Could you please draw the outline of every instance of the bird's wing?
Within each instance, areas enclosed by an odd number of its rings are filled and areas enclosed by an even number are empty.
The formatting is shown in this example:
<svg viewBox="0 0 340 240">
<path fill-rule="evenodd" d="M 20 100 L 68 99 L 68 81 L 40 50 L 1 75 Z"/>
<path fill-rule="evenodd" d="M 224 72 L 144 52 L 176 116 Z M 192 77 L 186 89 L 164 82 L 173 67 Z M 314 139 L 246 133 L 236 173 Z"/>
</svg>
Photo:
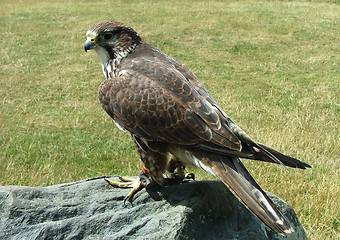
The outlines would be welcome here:
<svg viewBox="0 0 340 240">
<path fill-rule="evenodd" d="M 241 145 L 240 141 L 227 125 L 222 122 L 214 107 L 200 95 L 180 71 L 173 67 L 167 66 L 160 62 L 156 64 L 151 60 L 137 58 L 130 61 L 115 79 L 109 79 L 102 84 L 99 89 L 99 98 L 103 107 L 112 118 L 120 125 L 135 135 L 148 140 L 161 141 L 186 145 L 208 142 L 239 151 Z"/>
<path fill-rule="evenodd" d="M 235 151 L 230 149 L 205 142 L 199 145 L 204 149 L 228 155 L 251 159 L 280 164 L 291 167 L 304 169 L 311 166 L 297 159 L 283 154 L 272 148 L 266 146 L 262 144 L 257 143 L 253 140 L 229 118 L 229 116 L 221 109 L 205 87 L 191 71 L 185 66 L 179 62 L 173 59 L 173 63 L 177 70 L 181 72 L 183 76 L 187 79 L 196 91 L 208 102 L 213 106 L 220 118 L 222 123 L 227 123 L 228 126 L 232 131 L 240 140 L 242 146 L 241 151 Z"/>
<path fill-rule="evenodd" d="M 220 117 L 221 123 L 231 130 L 237 137 L 241 143 L 241 151 L 236 151 L 233 149 L 226 148 L 209 142 L 204 142 L 198 145 L 204 149 L 215 152 L 219 152 L 223 154 L 228 155 L 251 159 L 280 164 L 291 167 L 304 169 L 311 166 L 297 159 L 283 154 L 274 149 L 261 144 L 257 143 L 248 136 L 242 129 L 238 127 L 226 113 L 221 109 L 205 87 L 191 71 L 184 65 L 176 60 L 171 58 L 162 53 L 163 61 L 169 61 L 186 79 L 203 99 L 209 103 L 214 108 L 215 112 Z"/>
</svg>

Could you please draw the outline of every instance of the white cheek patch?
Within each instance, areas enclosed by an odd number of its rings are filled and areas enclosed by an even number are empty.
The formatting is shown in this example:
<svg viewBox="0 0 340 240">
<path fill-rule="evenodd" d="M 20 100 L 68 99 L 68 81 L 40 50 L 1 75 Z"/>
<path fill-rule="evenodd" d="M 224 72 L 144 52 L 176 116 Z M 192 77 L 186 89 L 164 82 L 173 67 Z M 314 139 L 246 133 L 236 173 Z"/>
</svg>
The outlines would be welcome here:
<svg viewBox="0 0 340 240">
<path fill-rule="evenodd" d="M 101 63 L 106 65 L 106 64 L 109 60 L 109 55 L 107 51 L 102 47 L 97 45 L 94 49 L 94 50 L 96 53 L 101 62 Z"/>
</svg>

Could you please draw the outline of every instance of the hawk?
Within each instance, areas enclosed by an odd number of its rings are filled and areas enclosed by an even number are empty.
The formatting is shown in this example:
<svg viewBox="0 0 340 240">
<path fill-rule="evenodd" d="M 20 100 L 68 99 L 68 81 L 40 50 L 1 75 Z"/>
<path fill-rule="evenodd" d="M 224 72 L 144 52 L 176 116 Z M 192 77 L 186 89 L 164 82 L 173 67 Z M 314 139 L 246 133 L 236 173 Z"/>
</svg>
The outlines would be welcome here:
<svg viewBox="0 0 340 240">
<path fill-rule="evenodd" d="M 130 132 L 144 166 L 142 171 L 137 180 L 132 180 L 122 177 L 123 182 L 110 181 L 114 186 L 134 188 L 126 198 L 129 198 L 137 191 L 150 182 L 154 182 L 164 186 L 169 180 L 174 179 L 184 180 L 184 167 L 190 165 L 200 168 L 221 180 L 248 209 L 271 229 L 283 235 L 294 232 L 290 224 L 249 173 L 240 160 L 244 158 L 280 164 L 284 166 L 304 169 L 311 166 L 296 159 L 281 153 L 271 148 L 256 142 L 243 131 L 221 108 L 198 79 L 185 65 L 165 54 L 151 45 L 143 41 L 135 30 L 123 23 L 109 21 L 95 24 L 86 32 L 85 51 L 94 50 L 101 62 L 103 73 L 106 79 L 99 87 L 98 94 L 100 104 L 120 129 Z"/>
</svg>

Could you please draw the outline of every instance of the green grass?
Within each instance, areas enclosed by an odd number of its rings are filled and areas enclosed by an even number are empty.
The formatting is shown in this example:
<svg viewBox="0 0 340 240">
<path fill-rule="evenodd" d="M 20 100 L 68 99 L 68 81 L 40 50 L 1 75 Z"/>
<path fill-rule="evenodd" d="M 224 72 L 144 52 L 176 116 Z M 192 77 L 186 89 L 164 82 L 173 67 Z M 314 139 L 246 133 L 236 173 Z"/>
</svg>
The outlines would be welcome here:
<svg viewBox="0 0 340 240">
<path fill-rule="evenodd" d="M 118 130 L 98 104 L 97 88 L 103 78 L 99 61 L 93 53 L 85 54 L 83 47 L 86 30 L 95 22 L 114 19 L 127 23 L 136 29 L 145 40 L 184 63 L 193 70 L 228 114 L 247 132 L 255 139 L 311 164 L 314 168 L 303 171 L 293 169 L 288 172 L 278 166 L 244 160 L 247 167 L 263 188 L 276 194 L 293 206 L 310 239 L 339 239 L 340 203 L 339 171 L 340 163 L 340 43 L 340 6 L 338 1 L 262 1 L 182 1 L 175 4 L 165 1 L 27 1 L 11 3 L 0 1 L 0 55 L 0 97 L 0 185 L 18 185 L 43 186 L 73 181 L 106 174 L 120 174 L 135 175 L 139 172 L 141 165 L 129 135 Z M 201 179 L 213 179 L 200 171 L 195 174 Z"/>
</svg>

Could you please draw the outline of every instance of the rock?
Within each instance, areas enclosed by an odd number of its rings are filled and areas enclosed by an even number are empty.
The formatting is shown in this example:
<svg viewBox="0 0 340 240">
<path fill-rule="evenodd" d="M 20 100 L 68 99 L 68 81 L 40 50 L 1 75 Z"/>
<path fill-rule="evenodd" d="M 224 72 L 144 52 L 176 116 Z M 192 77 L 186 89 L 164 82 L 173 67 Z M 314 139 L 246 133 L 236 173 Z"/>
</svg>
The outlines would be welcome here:
<svg viewBox="0 0 340 240">
<path fill-rule="evenodd" d="M 132 203 L 123 204 L 123 200 L 129 191 L 129 189 L 116 188 L 109 185 L 101 177 L 77 182 L 46 187 L 36 187 L 6 186 L 0 187 L 0 239 L 156 239 L 285 239 L 307 239 L 306 235 L 293 210 L 289 205 L 274 195 L 269 193 L 269 197 L 276 203 L 293 226 L 296 232 L 286 237 L 276 234 L 268 228 L 247 210 L 220 181 L 196 181 L 164 187 L 152 187 L 144 189 L 136 194 Z"/>
</svg>

